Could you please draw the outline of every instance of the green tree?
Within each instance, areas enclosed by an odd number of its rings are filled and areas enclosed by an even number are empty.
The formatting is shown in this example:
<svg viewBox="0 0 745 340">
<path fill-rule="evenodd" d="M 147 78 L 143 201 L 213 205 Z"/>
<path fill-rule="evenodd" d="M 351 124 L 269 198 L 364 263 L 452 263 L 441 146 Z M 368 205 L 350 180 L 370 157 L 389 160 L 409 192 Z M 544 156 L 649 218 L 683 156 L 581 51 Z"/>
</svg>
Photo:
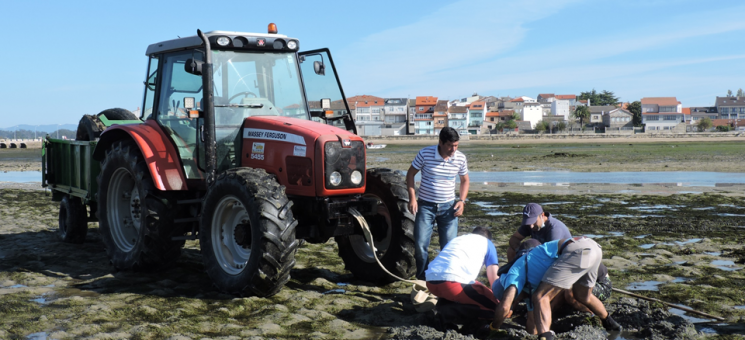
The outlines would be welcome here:
<svg viewBox="0 0 745 340">
<path fill-rule="evenodd" d="M 545 132 L 548 128 L 548 123 L 542 120 L 538 122 L 537 122 L 535 127 L 534 129 L 539 132 Z"/>
<path fill-rule="evenodd" d="M 572 112 L 572 116 L 580 120 L 580 124 L 583 128 L 584 124 L 584 120 L 589 118 L 590 116 L 590 112 L 588 107 L 587 106 L 583 106 L 579 105 L 581 106 L 577 106 L 574 112 Z"/>
<path fill-rule="evenodd" d="M 563 121 L 559 122 L 556 125 L 556 129 L 559 131 L 565 131 L 567 128 L 567 124 Z"/>
<path fill-rule="evenodd" d="M 744 93 L 742 88 L 740 88 L 739 90 L 738 88 L 737 95 L 739 97 L 745 97 L 745 93 Z"/>
<path fill-rule="evenodd" d="M 502 128 L 509 130 L 514 130 L 517 126 L 517 122 L 516 124 L 515 120 L 509 120 L 504 123 L 504 127 Z"/>
<path fill-rule="evenodd" d="M 496 124 L 494 130 L 498 132 L 502 132 L 504 128 L 504 123 L 500 122 Z"/>
<path fill-rule="evenodd" d="M 700 131 L 706 131 L 711 128 L 713 124 L 710 118 L 706 117 L 702 117 L 698 122 L 697 125 Z"/>
<path fill-rule="evenodd" d="M 581 100 L 590 100 L 590 105 L 595 106 L 614 105 L 618 103 L 619 101 L 618 97 L 615 97 L 613 92 L 605 90 L 599 93 L 594 89 L 593 90 L 581 93 L 578 99 Z"/>
<path fill-rule="evenodd" d="M 520 114 L 516 112 L 513 112 L 512 116 L 511 117 L 512 120 L 521 120 L 522 118 Z"/>
<path fill-rule="evenodd" d="M 727 97 L 732 97 L 732 92 L 733 91 L 729 90 L 727 92 Z"/>
<path fill-rule="evenodd" d="M 718 125 L 716 128 L 717 131 L 722 132 L 726 132 L 731 130 L 730 126 L 728 125 Z"/>
<path fill-rule="evenodd" d="M 628 105 L 627 110 L 633 114 L 632 122 L 633 126 L 638 127 L 642 126 L 642 113 L 641 102 L 639 101 L 634 101 Z"/>
</svg>

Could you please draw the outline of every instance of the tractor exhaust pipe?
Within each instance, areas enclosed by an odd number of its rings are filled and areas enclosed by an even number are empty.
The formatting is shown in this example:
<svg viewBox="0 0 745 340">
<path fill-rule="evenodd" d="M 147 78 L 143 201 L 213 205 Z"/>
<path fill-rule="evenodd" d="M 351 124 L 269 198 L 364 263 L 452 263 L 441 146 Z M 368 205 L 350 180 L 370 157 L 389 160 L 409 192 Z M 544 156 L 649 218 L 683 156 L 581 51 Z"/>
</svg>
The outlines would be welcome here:
<svg viewBox="0 0 745 340">
<path fill-rule="evenodd" d="M 203 135 L 203 141 L 205 145 L 206 180 L 208 186 L 214 183 L 216 176 L 216 150 L 215 127 L 214 96 L 212 91 L 213 87 L 213 66 L 211 60 L 211 47 L 208 39 L 198 28 L 197 34 L 203 41 L 205 48 L 205 60 L 202 66 L 203 98 L 203 110 L 204 116 Z"/>
</svg>

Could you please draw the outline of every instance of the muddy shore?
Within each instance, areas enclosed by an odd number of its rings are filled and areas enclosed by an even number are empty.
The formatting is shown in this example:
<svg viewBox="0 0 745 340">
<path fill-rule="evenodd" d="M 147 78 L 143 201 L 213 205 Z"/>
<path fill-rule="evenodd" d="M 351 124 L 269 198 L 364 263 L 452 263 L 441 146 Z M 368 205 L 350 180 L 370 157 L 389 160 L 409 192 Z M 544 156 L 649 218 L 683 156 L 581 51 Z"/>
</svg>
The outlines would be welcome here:
<svg viewBox="0 0 745 340">
<path fill-rule="evenodd" d="M 229 296 L 215 291 L 204 271 L 197 241 L 188 241 L 177 265 L 157 273 L 116 272 L 109 263 L 95 223 L 90 223 L 86 243 L 79 245 L 60 243 L 56 237 L 58 205 L 37 183 L 4 183 L 0 183 L 0 339 L 252 339 L 277 338 L 390 339 L 472 339 L 466 330 L 443 330 L 431 313 L 417 313 L 409 301 L 410 286 L 401 282 L 379 287 L 355 280 L 345 269 L 333 240 L 320 244 L 305 244 L 298 252 L 291 279 L 278 295 L 267 298 Z M 687 187 L 664 185 L 609 185 L 533 186 L 472 183 L 469 201 L 460 224 L 460 233 L 468 233 L 475 225 L 487 226 L 493 231 L 502 263 L 508 238 L 518 226 L 521 206 L 535 201 L 567 224 L 574 235 L 591 235 L 602 247 L 614 286 L 725 318 L 726 322 L 714 322 L 662 305 L 614 293 L 605 306 L 625 329 L 623 333 L 609 334 L 600 327 L 598 319 L 574 312 L 559 316 L 554 325 L 560 339 L 740 339 L 745 332 L 745 255 L 745 222 L 745 187 Z M 704 146 L 711 156 L 699 156 L 702 161 L 686 159 L 701 151 L 691 144 L 685 152 L 648 146 L 649 157 L 667 156 L 667 169 L 695 165 L 691 171 L 712 171 L 711 165 L 745 164 L 737 146 L 725 144 Z M 370 153 L 370 158 L 401 154 L 399 158 L 382 161 L 380 165 L 406 170 L 412 152 L 423 145 L 390 146 Z M 535 339 L 524 331 L 524 319 L 519 314 L 506 324 L 505 331 L 489 335 L 496 339 Z M 0 171 L 32 170 L 39 162 L 19 156 L 0 157 Z M 528 162 L 516 162 L 512 154 L 482 169 L 533 166 Z M 537 161 L 549 153 L 550 147 L 541 145 L 516 151 Z M 575 154 L 613 153 L 613 146 L 605 146 L 568 151 Z M 471 149 L 474 161 L 490 152 L 487 146 Z M 658 165 L 645 158 L 638 162 L 638 168 L 657 169 Z M 563 170 L 566 160 L 549 158 L 545 163 Z M 618 163 L 634 163 L 634 157 L 618 156 Z M 437 237 L 433 238 L 431 257 L 436 255 Z M 579 163 L 598 171 L 590 161 Z"/>
</svg>

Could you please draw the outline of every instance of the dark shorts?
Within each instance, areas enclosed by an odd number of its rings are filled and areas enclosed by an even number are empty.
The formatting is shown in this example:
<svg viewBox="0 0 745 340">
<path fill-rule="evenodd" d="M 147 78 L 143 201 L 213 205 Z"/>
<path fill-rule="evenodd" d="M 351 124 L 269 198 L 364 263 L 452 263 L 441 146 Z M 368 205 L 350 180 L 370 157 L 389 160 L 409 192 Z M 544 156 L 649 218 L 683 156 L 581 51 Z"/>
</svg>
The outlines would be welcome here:
<svg viewBox="0 0 745 340">
<path fill-rule="evenodd" d="M 602 278 L 598 278 L 595 285 L 592 290 L 592 294 L 596 296 L 600 301 L 604 301 L 611 297 L 612 288 L 612 284 L 610 279 L 607 275 Z"/>
</svg>

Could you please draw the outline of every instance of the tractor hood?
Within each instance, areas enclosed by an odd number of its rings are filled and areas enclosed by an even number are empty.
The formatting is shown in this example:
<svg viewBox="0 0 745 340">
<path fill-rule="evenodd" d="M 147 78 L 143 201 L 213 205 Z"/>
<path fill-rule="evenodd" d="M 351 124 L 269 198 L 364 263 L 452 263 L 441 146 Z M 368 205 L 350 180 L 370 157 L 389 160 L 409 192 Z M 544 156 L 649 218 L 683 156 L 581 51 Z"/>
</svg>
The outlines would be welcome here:
<svg viewBox="0 0 745 340">
<path fill-rule="evenodd" d="M 277 141 L 312 146 L 318 138 L 324 135 L 334 135 L 339 138 L 362 141 L 362 138 L 346 130 L 329 125 L 308 120 L 278 116 L 260 116 L 256 117 L 250 117 L 245 119 L 243 137 L 245 139 L 253 139 Z"/>
</svg>

